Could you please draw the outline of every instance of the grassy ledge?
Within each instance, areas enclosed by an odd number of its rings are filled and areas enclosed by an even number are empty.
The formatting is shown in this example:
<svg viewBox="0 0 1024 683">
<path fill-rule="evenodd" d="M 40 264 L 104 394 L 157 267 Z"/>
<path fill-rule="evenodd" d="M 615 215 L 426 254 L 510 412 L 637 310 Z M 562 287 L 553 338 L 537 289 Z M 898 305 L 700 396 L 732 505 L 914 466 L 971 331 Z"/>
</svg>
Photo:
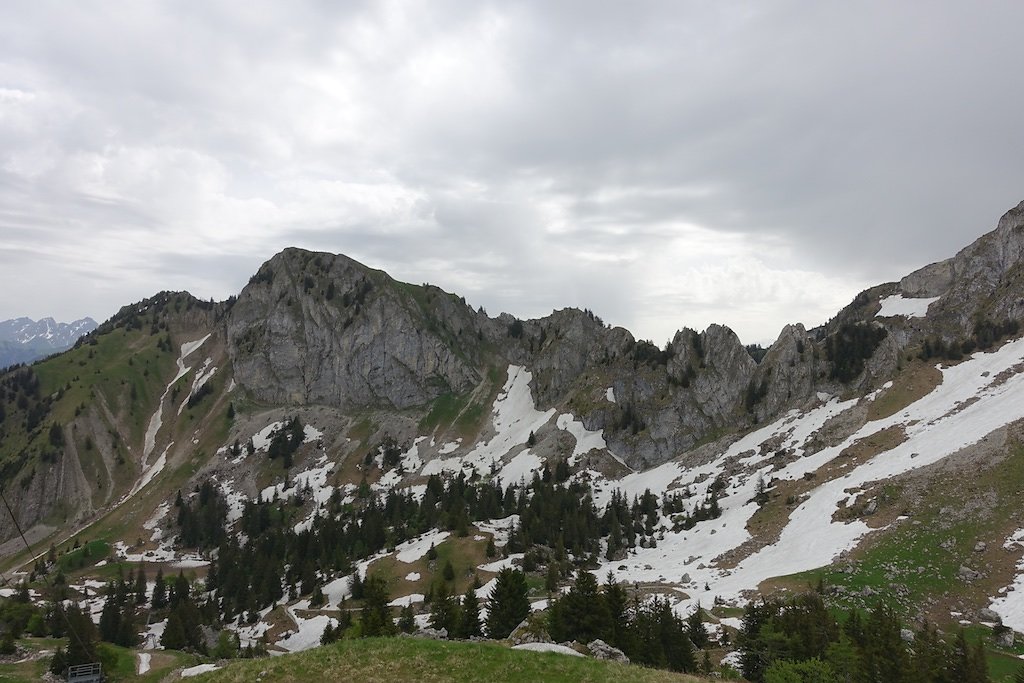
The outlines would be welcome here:
<svg viewBox="0 0 1024 683">
<path fill-rule="evenodd" d="M 702 680 L 691 676 L 581 657 L 513 650 L 498 644 L 437 641 L 408 638 L 386 638 L 345 641 L 295 654 L 267 659 L 236 661 L 219 670 L 194 678 L 198 682 L 249 682 L 257 680 L 284 682 L 334 681 L 383 683 L 412 681 L 427 682 L 514 682 L 671 683 L 695 683 Z"/>
</svg>

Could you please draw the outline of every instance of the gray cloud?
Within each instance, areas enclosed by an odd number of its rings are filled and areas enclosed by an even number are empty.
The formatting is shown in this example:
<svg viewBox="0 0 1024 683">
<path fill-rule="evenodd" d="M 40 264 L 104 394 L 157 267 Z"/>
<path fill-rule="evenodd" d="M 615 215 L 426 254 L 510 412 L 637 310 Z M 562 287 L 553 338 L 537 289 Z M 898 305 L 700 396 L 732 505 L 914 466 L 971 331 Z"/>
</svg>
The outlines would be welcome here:
<svg viewBox="0 0 1024 683">
<path fill-rule="evenodd" d="M 240 12 L 236 4 L 7 2 L 0 11 L 0 317 L 110 315 L 121 305 L 170 287 L 220 299 L 238 290 L 261 261 L 290 244 L 345 253 L 406 280 L 434 282 L 488 308 L 532 317 L 566 305 L 581 305 L 660 343 L 682 325 L 731 324 L 745 340 L 769 341 L 785 322 L 821 323 L 860 289 L 953 253 L 993 226 L 1000 213 L 1022 199 L 1024 131 L 1017 122 L 1024 100 L 1016 43 L 1024 7 L 1010 2 L 851 5 L 780 0 L 746 5 L 666 2 L 629 3 L 255 3 Z"/>
</svg>

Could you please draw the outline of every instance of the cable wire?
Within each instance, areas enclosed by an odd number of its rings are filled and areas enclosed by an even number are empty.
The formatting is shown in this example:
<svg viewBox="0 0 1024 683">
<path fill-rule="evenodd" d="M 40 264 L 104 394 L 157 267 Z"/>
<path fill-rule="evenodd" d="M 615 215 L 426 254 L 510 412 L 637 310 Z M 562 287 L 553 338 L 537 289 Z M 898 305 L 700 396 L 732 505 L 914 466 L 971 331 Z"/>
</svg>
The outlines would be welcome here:
<svg viewBox="0 0 1024 683">
<path fill-rule="evenodd" d="M 13 511 L 6 498 L 4 491 L 0 488 L 0 498 L 11 517 L 13 523 L 29 554 L 30 558 L 32 557 L 32 549 L 23 532 Z M 83 651 L 88 651 L 83 639 L 73 627 L 62 605 L 58 611 L 63 617 L 69 633 L 73 634 L 79 645 Z M 49 581 L 48 575 L 44 574 L 44 582 L 52 592 L 53 588 Z"/>
</svg>

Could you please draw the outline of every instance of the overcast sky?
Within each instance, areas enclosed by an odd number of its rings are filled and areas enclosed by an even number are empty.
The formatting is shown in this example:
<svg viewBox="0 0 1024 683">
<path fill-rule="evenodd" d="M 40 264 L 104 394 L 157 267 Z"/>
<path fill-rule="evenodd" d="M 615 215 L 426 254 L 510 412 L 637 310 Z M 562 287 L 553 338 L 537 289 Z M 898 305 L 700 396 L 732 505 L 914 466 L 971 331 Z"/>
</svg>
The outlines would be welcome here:
<svg viewBox="0 0 1024 683">
<path fill-rule="evenodd" d="M 823 323 L 862 289 L 949 256 L 995 226 L 1000 215 L 1024 198 L 1024 73 L 1020 48 L 1024 2 L 591 2 L 213 2 L 28 2 L 0 3 L 0 317 L 107 318 L 121 306 L 169 288 L 219 300 L 239 291 L 262 262 L 289 245 L 345 254 L 408 282 L 432 282 L 496 313 L 535 317 L 566 306 L 584 307 L 661 345 L 679 328 L 726 323 L 746 342 L 771 342 L 786 322 Z"/>
</svg>

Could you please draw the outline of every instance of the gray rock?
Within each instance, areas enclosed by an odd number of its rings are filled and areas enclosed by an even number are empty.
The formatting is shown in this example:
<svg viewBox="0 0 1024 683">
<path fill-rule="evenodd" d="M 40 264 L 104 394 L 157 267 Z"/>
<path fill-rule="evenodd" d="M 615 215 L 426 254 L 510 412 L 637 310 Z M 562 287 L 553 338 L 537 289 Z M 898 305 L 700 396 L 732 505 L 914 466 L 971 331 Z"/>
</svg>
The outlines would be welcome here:
<svg viewBox="0 0 1024 683">
<path fill-rule="evenodd" d="M 983 608 L 978 611 L 978 617 L 980 621 L 1001 623 L 1001 617 L 993 610 L 989 608 Z"/>
<path fill-rule="evenodd" d="M 1013 630 L 1008 628 L 1006 628 L 996 635 L 996 641 L 999 646 L 1007 649 L 1015 647 L 1015 634 Z"/>
<path fill-rule="evenodd" d="M 547 632 L 543 619 L 538 612 L 530 615 L 515 628 L 509 635 L 509 641 L 514 645 L 518 645 L 530 643 L 549 643 L 553 642 Z"/>
<path fill-rule="evenodd" d="M 986 543 L 982 541 L 978 541 L 974 547 L 974 552 L 981 552 L 985 551 L 987 547 Z"/>
<path fill-rule="evenodd" d="M 982 577 L 981 573 L 973 569 L 963 565 L 961 565 L 958 571 L 958 575 L 960 579 L 968 583 L 974 582 Z"/>
<path fill-rule="evenodd" d="M 597 639 L 587 644 L 587 648 L 595 658 L 599 659 L 616 661 L 628 664 L 630 660 L 622 651 L 609 645 L 602 640 Z"/>
<path fill-rule="evenodd" d="M 444 640 L 448 639 L 448 633 L 445 628 L 435 629 L 428 627 L 424 627 L 416 630 L 412 635 L 417 638 L 436 640 Z"/>
<path fill-rule="evenodd" d="M 910 643 L 914 642 L 915 636 L 914 632 L 909 629 L 901 629 L 900 634 L 901 639 L 906 643 Z"/>
</svg>

